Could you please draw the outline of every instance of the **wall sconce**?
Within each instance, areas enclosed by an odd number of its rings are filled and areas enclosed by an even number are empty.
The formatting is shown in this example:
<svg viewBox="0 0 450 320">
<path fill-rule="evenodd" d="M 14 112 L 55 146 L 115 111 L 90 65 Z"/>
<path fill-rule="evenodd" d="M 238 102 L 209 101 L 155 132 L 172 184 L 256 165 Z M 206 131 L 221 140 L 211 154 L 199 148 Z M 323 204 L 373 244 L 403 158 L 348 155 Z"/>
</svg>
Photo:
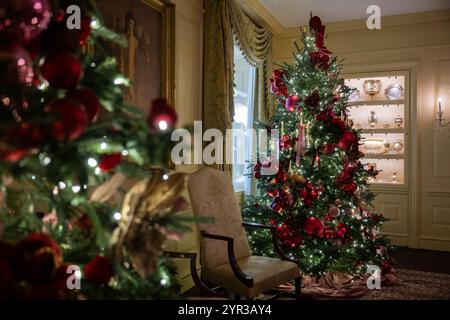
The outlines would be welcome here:
<svg viewBox="0 0 450 320">
<path fill-rule="evenodd" d="M 450 123 L 445 121 L 445 119 L 443 116 L 444 112 L 442 109 L 442 99 L 443 98 L 439 97 L 438 102 L 438 109 L 436 122 L 437 126 L 443 128 L 443 127 L 447 127 Z"/>
</svg>

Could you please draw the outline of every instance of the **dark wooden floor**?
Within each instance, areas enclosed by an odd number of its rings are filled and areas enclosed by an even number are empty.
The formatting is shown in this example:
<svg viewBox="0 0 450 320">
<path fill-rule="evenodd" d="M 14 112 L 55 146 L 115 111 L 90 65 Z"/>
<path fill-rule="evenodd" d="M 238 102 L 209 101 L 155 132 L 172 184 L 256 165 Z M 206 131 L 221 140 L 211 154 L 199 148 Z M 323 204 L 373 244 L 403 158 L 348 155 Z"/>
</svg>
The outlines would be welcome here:
<svg viewBox="0 0 450 320">
<path fill-rule="evenodd" d="M 392 254 L 392 255 L 396 262 L 396 268 L 407 269 L 431 272 L 439 273 L 443 273 L 450 274 L 450 252 L 436 251 L 427 250 L 419 249 L 414 249 L 403 247 L 397 247 L 395 251 Z"/>
</svg>

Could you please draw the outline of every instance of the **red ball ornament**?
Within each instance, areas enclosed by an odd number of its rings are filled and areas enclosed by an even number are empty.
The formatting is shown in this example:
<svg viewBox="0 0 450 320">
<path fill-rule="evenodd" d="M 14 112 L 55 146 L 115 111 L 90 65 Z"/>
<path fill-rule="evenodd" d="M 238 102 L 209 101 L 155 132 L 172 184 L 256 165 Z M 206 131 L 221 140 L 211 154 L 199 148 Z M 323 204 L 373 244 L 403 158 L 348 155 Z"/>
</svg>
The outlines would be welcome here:
<svg viewBox="0 0 450 320">
<path fill-rule="evenodd" d="M 13 163 L 17 162 L 21 160 L 28 154 L 28 150 L 26 149 L 12 149 L 1 147 L 0 148 L 0 161 L 2 162 Z"/>
<path fill-rule="evenodd" d="M 27 42 L 38 36 L 42 32 L 46 29 L 52 17 L 52 10 L 48 0 L 8 0 L 5 5 L 4 2 L 0 3 L 0 30 L 6 33 L 10 37 L 15 38 L 22 42 Z"/>
<path fill-rule="evenodd" d="M 73 88 L 78 84 L 81 79 L 83 72 L 82 66 L 80 62 L 77 57 L 69 53 L 63 52 L 52 54 L 46 57 L 44 64 L 42 66 L 41 71 L 44 78 L 49 82 L 52 87 L 63 89 L 69 89 Z"/>
<path fill-rule="evenodd" d="M 272 210 L 278 213 L 281 213 L 283 210 L 282 205 L 280 203 L 276 202 L 275 201 L 272 205 Z"/>
<path fill-rule="evenodd" d="M 100 169 L 105 172 L 109 172 L 115 168 L 120 164 L 122 157 L 120 153 L 113 153 L 115 154 L 104 155 L 102 156 L 100 161 L 99 166 Z"/>
<path fill-rule="evenodd" d="M 149 127 L 153 130 L 165 131 L 169 128 L 173 128 L 177 121 L 177 116 L 176 112 L 167 102 L 166 98 L 158 98 L 152 102 L 152 107 L 148 119 L 148 123 Z"/>
<path fill-rule="evenodd" d="M 308 193 L 306 189 L 303 189 L 299 191 L 299 197 L 302 199 L 306 199 L 308 195 Z"/>
<path fill-rule="evenodd" d="M 311 237 L 316 236 L 320 236 L 322 235 L 324 230 L 324 226 L 323 221 L 315 217 L 308 217 L 305 222 L 304 228 L 306 233 Z"/>
<path fill-rule="evenodd" d="M 297 95 L 294 95 L 290 96 L 286 99 L 285 106 L 288 111 L 293 112 L 297 110 L 298 108 L 298 103 L 300 100 L 300 99 Z"/>
<path fill-rule="evenodd" d="M 353 132 L 351 131 L 345 131 L 343 134 L 343 135 L 338 144 L 339 148 L 344 149 L 348 149 L 356 140 L 356 138 Z"/>
<path fill-rule="evenodd" d="M 66 97 L 70 99 L 76 100 L 82 103 L 84 106 L 90 122 L 96 122 L 99 114 L 100 108 L 100 104 L 99 100 L 95 94 L 91 90 L 85 89 L 78 89 L 76 90 L 72 90 L 67 93 Z"/>
<path fill-rule="evenodd" d="M 317 190 L 318 189 L 315 189 L 311 190 L 310 194 L 310 198 L 314 200 L 317 200 L 319 196 L 319 194 Z"/>
<path fill-rule="evenodd" d="M 114 274 L 113 268 L 108 258 L 99 256 L 96 256 L 95 258 L 85 265 L 84 270 L 84 276 L 87 281 L 92 283 L 101 284 L 106 284 L 110 281 Z"/>
<path fill-rule="evenodd" d="M 47 111 L 53 113 L 57 118 L 51 127 L 51 133 L 54 138 L 60 141 L 72 141 L 78 138 L 85 130 L 88 124 L 88 121 L 84 105 L 75 100 L 66 98 L 64 99 L 58 100 L 51 104 L 46 110 Z"/>
<path fill-rule="evenodd" d="M 27 51 L 17 44 L 5 43 L 0 43 L 0 71 L 1 75 L 0 80 L 0 86 L 9 86 L 28 85 L 32 83 L 34 74 L 31 59 Z"/>
<path fill-rule="evenodd" d="M 21 123 L 21 124 L 14 128 L 10 130 L 7 134 L 7 141 L 9 145 L 14 145 L 23 148 L 33 148 L 37 147 L 42 143 L 43 139 L 43 134 L 41 128 L 35 125 L 30 125 L 25 123 Z"/>
</svg>

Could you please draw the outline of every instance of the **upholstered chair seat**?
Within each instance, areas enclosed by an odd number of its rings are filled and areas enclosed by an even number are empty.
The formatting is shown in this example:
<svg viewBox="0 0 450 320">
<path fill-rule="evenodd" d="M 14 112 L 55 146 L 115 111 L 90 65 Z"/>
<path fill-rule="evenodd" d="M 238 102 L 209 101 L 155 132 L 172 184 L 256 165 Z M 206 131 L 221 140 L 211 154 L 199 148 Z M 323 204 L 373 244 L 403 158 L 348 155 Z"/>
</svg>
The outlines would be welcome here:
<svg viewBox="0 0 450 320">
<path fill-rule="evenodd" d="M 218 266 L 202 272 L 202 276 L 205 281 L 218 285 L 246 297 L 251 298 L 258 296 L 259 294 L 270 290 L 280 284 L 288 282 L 300 276 L 299 267 L 294 263 L 289 261 L 285 261 L 273 258 L 258 256 L 250 256 L 236 261 L 242 272 L 252 278 L 254 282 L 253 287 L 248 287 L 237 279 L 229 263 Z"/>
<path fill-rule="evenodd" d="M 222 287 L 230 291 L 248 298 L 252 298 L 256 296 L 291 280 L 296 279 L 296 293 L 300 295 L 300 278 L 301 274 L 297 264 L 282 255 L 283 260 L 252 255 L 247 238 L 244 226 L 270 229 L 273 233 L 276 252 L 282 254 L 278 247 L 273 227 L 255 224 L 243 223 L 238 203 L 236 199 L 230 174 L 210 168 L 203 168 L 189 177 L 188 189 L 193 211 L 195 216 L 213 219 L 212 221 L 198 224 L 201 235 L 200 254 L 203 280 Z"/>
</svg>

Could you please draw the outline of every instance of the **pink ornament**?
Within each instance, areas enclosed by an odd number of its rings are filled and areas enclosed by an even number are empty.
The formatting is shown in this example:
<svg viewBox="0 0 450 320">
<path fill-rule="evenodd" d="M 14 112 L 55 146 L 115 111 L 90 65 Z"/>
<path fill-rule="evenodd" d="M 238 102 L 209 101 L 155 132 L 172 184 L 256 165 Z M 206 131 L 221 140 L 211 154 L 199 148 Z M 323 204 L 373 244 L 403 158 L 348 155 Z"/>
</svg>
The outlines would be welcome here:
<svg viewBox="0 0 450 320">
<path fill-rule="evenodd" d="M 335 206 L 330 206 L 330 208 L 328 210 L 328 214 L 333 217 L 335 217 L 339 216 L 340 212 L 339 208 Z"/>
</svg>

